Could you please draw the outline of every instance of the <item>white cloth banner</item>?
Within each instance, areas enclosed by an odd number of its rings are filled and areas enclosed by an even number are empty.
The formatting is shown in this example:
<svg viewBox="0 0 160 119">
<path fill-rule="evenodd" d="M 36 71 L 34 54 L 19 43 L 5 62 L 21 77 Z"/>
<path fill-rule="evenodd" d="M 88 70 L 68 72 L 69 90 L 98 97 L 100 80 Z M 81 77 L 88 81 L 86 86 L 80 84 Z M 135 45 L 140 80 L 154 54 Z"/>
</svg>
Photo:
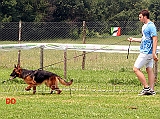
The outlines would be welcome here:
<svg viewBox="0 0 160 119">
<path fill-rule="evenodd" d="M 23 50 L 23 49 L 25 50 L 35 48 L 54 49 L 57 50 L 75 50 L 79 51 L 96 52 L 114 52 L 123 53 L 127 53 L 128 51 L 129 46 L 121 45 L 107 45 L 91 44 L 68 44 L 52 43 L 26 43 L 24 44 L 6 44 L 0 45 L 0 50 L 6 50 L 4 51 L 16 49 Z M 130 53 L 139 53 L 139 46 L 130 46 Z M 160 46 L 158 46 L 158 54 L 160 51 Z"/>
</svg>

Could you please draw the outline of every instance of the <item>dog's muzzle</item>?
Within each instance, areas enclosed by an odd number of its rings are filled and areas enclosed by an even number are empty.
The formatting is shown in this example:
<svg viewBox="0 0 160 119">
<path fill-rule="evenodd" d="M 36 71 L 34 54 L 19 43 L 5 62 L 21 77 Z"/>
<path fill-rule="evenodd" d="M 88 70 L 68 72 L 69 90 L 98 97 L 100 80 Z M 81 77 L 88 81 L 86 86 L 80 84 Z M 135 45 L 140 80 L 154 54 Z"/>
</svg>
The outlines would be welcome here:
<svg viewBox="0 0 160 119">
<path fill-rule="evenodd" d="M 8 79 L 11 80 L 15 78 L 16 78 L 16 74 L 15 76 L 12 76 Z"/>
</svg>

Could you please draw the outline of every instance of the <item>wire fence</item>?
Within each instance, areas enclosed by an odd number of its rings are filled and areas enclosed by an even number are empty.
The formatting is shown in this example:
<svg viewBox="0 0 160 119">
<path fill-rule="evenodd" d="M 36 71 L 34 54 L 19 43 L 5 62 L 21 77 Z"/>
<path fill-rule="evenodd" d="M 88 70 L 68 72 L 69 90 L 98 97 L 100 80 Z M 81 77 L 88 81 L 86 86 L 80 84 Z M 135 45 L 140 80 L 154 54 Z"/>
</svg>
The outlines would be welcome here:
<svg viewBox="0 0 160 119">
<path fill-rule="evenodd" d="M 81 22 L 22 22 L 22 35 L 21 37 L 22 41 L 32 41 L 49 40 L 49 39 L 53 41 L 56 39 L 71 39 L 75 40 L 83 38 L 82 37 L 83 23 Z M 141 23 L 137 21 L 126 21 L 114 22 L 109 21 L 107 22 L 86 22 L 86 29 L 87 27 L 86 36 L 88 38 L 105 38 L 112 35 L 111 30 L 112 27 L 120 27 L 121 29 L 121 35 L 136 35 L 141 34 L 141 31 L 142 23 Z M 19 34 L 18 36 L 19 28 L 19 23 L 17 22 L 12 22 L 8 23 L 0 23 L 0 41 L 7 41 L 5 40 L 12 41 L 10 40 L 17 41 L 18 38 L 19 40 Z M 155 22 L 158 32 L 160 29 L 160 22 Z"/>
<path fill-rule="evenodd" d="M 127 53 L 112 53 L 94 52 L 86 54 L 85 70 L 89 72 L 82 71 L 83 51 L 77 51 L 67 50 L 67 68 L 67 77 L 75 78 L 72 88 L 73 91 L 100 91 L 104 92 L 109 91 L 138 91 L 141 87 L 135 76 L 132 71 L 132 67 L 136 59 L 138 54 L 130 54 L 128 59 L 126 59 Z M 62 23 L 44 22 L 38 23 L 22 22 L 20 26 L 19 23 L 0 23 L 0 41 L 6 41 L 3 43 L 18 43 L 22 42 L 26 43 L 31 42 L 38 42 L 43 43 L 47 42 L 70 43 L 76 44 L 77 43 L 82 43 L 84 28 L 83 23 L 79 22 L 67 22 Z M 128 42 L 123 42 L 129 36 L 141 36 L 141 30 L 142 24 L 137 21 L 131 21 L 111 22 L 109 21 L 104 23 L 100 22 L 86 22 L 86 28 L 85 33 L 86 42 L 84 43 L 115 45 L 128 45 Z M 34 70 L 44 66 L 49 66 L 43 69 L 47 70 L 52 71 L 60 75 L 65 78 L 64 65 L 64 50 L 43 50 L 43 65 L 41 59 L 41 49 L 37 48 L 27 50 L 21 50 L 21 54 L 20 59 L 22 67 Z M 17 62 L 17 52 L 20 50 L 11 50 L 7 51 L 1 51 L 0 53 L 1 59 L 0 68 L 4 73 L 0 74 L 2 75 L 0 79 L 1 81 L 6 80 L 6 77 L 12 72 L 8 72 L 8 70 L 12 71 L 13 67 Z M 13 83 L 7 82 L 3 84 L 0 84 L 1 88 L 1 92 L 24 92 L 25 84 Z M 112 31 L 112 27 L 119 27 L 121 31 L 120 32 L 120 36 L 117 37 L 113 36 L 114 31 Z M 49 88 L 42 86 L 39 89 L 39 91 L 44 92 L 48 92 Z M 160 29 L 160 22 L 154 22 L 157 27 L 158 33 Z M 69 90 L 69 88 L 64 88 L 63 86 L 59 88 L 61 88 L 64 90 Z M 20 36 L 19 31 L 22 31 Z M 160 69 L 159 65 L 157 69 Z M 20 42 L 17 41 L 20 40 Z"/>
</svg>

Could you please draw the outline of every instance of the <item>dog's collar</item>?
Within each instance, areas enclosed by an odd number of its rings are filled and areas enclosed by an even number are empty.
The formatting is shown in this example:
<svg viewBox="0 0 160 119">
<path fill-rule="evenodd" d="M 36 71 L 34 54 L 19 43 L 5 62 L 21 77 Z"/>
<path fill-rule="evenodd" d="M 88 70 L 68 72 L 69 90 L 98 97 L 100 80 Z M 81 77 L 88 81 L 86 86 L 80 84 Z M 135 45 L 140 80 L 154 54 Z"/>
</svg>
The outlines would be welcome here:
<svg viewBox="0 0 160 119">
<path fill-rule="evenodd" d="M 37 72 L 37 71 L 36 69 L 33 73 L 29 73 L 27 74 L 23 77 L 24 79 L 28 76 L 29 76 L 33 77 L 33 81 L 35 79 L 35 75 Z"/>
<path fill-rule="evenodd" d="M 32 74 L 30 73 L 27 74 L 27 75 L 23 77 L 24 79 L 30 75 Z"/>
</svg>

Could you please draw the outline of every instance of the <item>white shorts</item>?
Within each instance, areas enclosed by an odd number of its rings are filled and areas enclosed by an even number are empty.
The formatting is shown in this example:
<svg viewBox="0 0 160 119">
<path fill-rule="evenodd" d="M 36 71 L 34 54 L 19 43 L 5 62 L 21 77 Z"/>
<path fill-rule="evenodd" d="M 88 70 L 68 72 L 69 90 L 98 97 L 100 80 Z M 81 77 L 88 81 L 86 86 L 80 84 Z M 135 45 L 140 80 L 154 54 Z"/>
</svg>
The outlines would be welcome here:
<svg viewBox="0 0 160 119">
<path fill-rule="evenodd" d="M 135 62 L 134 67 L 138 68 L 139 69 L 143 67 L 144 66 L 146 66 L 146 68 L 149 67 L 153 68 L 153 58 L 152 54 L 146 54 L 140 53 L 136 61 Z"/>
</svg>

